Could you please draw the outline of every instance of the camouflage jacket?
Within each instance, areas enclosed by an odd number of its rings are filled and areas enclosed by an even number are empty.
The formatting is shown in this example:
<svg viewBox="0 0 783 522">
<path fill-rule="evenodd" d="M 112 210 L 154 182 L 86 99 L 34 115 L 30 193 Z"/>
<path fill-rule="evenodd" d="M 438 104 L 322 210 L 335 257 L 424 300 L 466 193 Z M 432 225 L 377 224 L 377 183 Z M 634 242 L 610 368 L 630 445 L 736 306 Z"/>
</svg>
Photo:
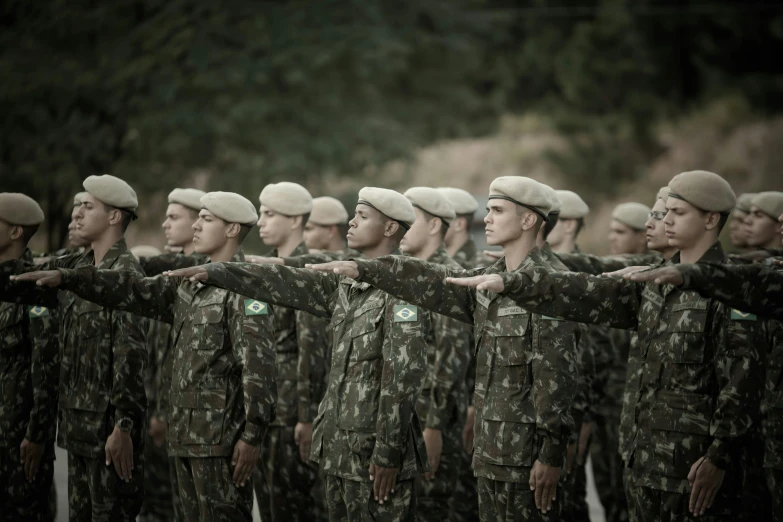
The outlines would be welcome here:
<svg viewBox="0 0 783 522">
<path fill-rule="evenodd" d="M 361 253 L 348 247 L 338 251 L 324 251 L 310 252 L 300 255 L 283 258 L 285 265 L 296 268 L 304 268 L 306 264 L 311 264 L 326 263 L 337 260 L 343 260 L 363 257 Z"/>
<path fill-rule="evenodd" d="M 163 381 L 163 375 L 165 358 L 167 354 L 170 341 L 170 325 L 160 321 L 150 320 L 147 335 L 147 341 L 148 355 L 147 368 L 145 376 L 145 387 L 149 411 L 150 414 L 158 415 L 158 410 L 159 398 L 162 394 L 161 388 Z"/>
<path fill-rule="evenodd" d="M 214 287 L 205 286 L 188 280 L 158 277 L 144 278 L 133 272 L 97 270 L 90 267 L 63 271 L 63 287 L 83 297 L 111 308 L 125 310 L 173 325 L 171 336 L 175 339 L 173 359 L 170 407 L 168 414 L 168 450 L 170 456 L 187 457 L 226 457 L 232 455 L 234 446 L 240 438 L 252 446 L 260 445 L 267 428 L 273 420 L 276 400 L 276 370 L 273 353 L 274 320 L 267 305 Z"/>
<path fill-rule="evenodd" d="M 762 404 L 763 422 L 763 431 L 765 439 L 765 447 L 764 466 L 783 470 L 783 324 L 775 319 L 766 321 L 768 339 L 767 372 L 765 382 L 765 398 Z"/>
<path fill-rule="evenodd" d="M 670 286 L 648 285 L 610 278 L 568 273 L 551 273 L 537 268 L 504 275 L 505 295 L 541 313 L 556 314 L 569 319 L 637 330 L 644 364 L 639 385 L 639 397 L 634 409 L 634 432 L 630 463 L 633 483 L 638 486 L 683 493 L 689 490 L 687 478 L 691 465 L 704 455 L 721 468 L 730 469 L 723 487 L 732 487 L 731 480 L 741 480 L 742 474 L 738 461 L 744 437 L 750 433 L 762 395 L 764 338 L 761 323 L 743 318 L 719 302 Z M 727 260 L 717 242 L 702 258 L 719 263 Z M 679 263 L 678 254 L 670 262 Z"/>
<path fill-rule="evenodd" d="M 146 276 L 151 277 L 162 274 L 163 272 L 201 265 L 209 261 L 208 256 L 194 252 L 190 254 L 174 253 L 166 253 L 156 256 L 148 257 L 144 257 L 139 260 L 141 266 Z"/>
<path fill-rule="evenodd" d="M 641 254 L 625 255 L 597 256 L 580 252 L 575 252 L 571 253 L 558 253 L 556 255 L 571 271 L 597 275 L 622 269 L 631 266 L 655 265 L 660 263 L 664 259 L 660 253 L 652 252 Z"/>
<path fill-rule="evenodd" d="M 61 354 L 60 377 L 60 406 L 63 410 L 63 439 L 58 434 L 58 444 L 64 441 L 69 452 L 86 457 L 105 457 L 105 441 L 121 418 L 132 423 L 131 436 L 135 453 L 143 450 L 147 405 L 144 380 L 147 357 L 146 334 L 148 327 L 147 320 L 129 313 L 110 310 L 83 299 L 68 291 L 23 284 L 8 285 L 7 278 L 0 281 L 0 300 L 10 300 L 32 305 L 39 304 L 58 308 Z M 125 240 L 121 239 L 111 247 L 98 265 L 100 269 L 129 271 L 139 276 L 144 275 L 136 259 L 127 248 Z M 72 254 L 52 260 L 40 267 L 10 266 L 10 272 L 64 268 L 92 267 L 95 263 L 93 251 L 89 250 L 82 254 Z"/>
<path fill-rule="evenodd" d="M 478 258 L 478 251 L 474 241 L 469 238 L 467 242 L 461 246 L 455 254 L 453 258 L 463 269 L 468 270 L 478 268 L 479 263 Z M 472 348 L 468 353 L 465 390 L 467 398 L 467 404 L 473 406 L 473 398 L 475 387 L 476 363 L 475 351 Z M 470 330 L 470 347 L 475 346 L 475 339 L 473 336 L 473 331 L 472 326 L 469 326 Z"/>
<path fill-rule="evenodd" d="M 361 279 L 398 297 L 469 324 L 474 324 L 477 364 L 474 404 L 476 411 L 473 468 L 477 476 L 506 482 L 527 483 L 531 467 L 536 459 L 551 466 L 561 466 L 564 460 L 568 439 L 574 425 L 569 411 L 577 389 L 576 348 L 578 330 L 573 323 L 530 313 L 505 296 L 444 283 L 444 277 L 486 273 L 501 273 L 505 271 L 505 259 L 501 259 L 490 267 L 472 271 L 452 270 L 415 259 L 387 256 L 370 261 L 357 261 Z M 550 269 L 536 247 L 526 257 L 519 270 L 540 266 Z"/>
<path fill-rule="evenodd" d="M 457 262 L 463 269 L 473 269 L 478 267 L 479 263 L 479 257 L 478 250 L 473 239 L 469 238 L 460 248 L 453 257 L 453 260 Z"/>
<path fill-rule="evenodd" d="M 383 467 L 400 468 L 399 480 L 414 479 L 426 468 L 427 458 L 415 405 L 426 370 L 426 352 L 416 307 L 408 305 L 373 287 L 334 275 L 283 266 L 225 263 L 208 265 L 209 284 L 283 306 L 294 307 L 330 321 L 334 336 L 328 389 L 314 424 L 312 457 L 326 473 L 351 480 L 369 481 L 370 462 Z"/>
<path fill-rule="evenodd" d="M 0 403 L 0 447 L 18 448 L 23 438 L 46 446 L 46 458 L 52 458 L 57 422 L 59 366 L 60 355 L 59 350 L 56 310 L 41 306 L 31 306 L 0 302 L 0 387 L 2 391 Z M 33 264 L 33 257 L 28 249 L 20 260 L 24 263 Z"/>
</svg>

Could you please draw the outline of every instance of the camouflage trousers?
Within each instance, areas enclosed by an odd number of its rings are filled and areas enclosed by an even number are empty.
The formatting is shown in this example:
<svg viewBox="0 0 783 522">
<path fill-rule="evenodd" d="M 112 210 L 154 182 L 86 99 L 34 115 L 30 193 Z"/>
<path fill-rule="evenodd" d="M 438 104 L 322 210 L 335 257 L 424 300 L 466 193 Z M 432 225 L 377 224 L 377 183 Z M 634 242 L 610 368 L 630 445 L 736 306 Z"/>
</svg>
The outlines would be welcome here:
<svg viewBox="0 0 783 522">
<path fill-rule="evenodd" d="M 772 468 L 765 468 L 766 476 L 767 488 L 771 497 L 772 505 L 771 509 L 773 522 L 783 522 L 783 470 Z"/>
<path fill-rule="evenodd" d="M 589 509 L 587 503 L 587 476 L 585 464 L 579 465 L 574 462 L 571 472 L 564 480 L 562 506 L 562 519 L 575 522 L 590 522 L 589 513 Z"/>
<path fill-rule="evenodd" d="M 180 500 L 179 485 L 177 480 L 176 465 L 176 457 L 168 457 L 169 467 L 169 475 L 172 500 L 173 513 L 172 522 L 184 522 L 185 520 L 181 499 Z"/>
<path fill-rule="evenodd" d="M 554 522 L 562 520 L 561 510 L 562 489 L 559 485 L 556 495 L 557 500 L 553 504 L 553 509 L 545 514 L 538 509 L 535 504 L 534 493 L 527 482 L 523 483 L 517 483 L 500 481 L 479 477 L 478 484 L 479 513 L 481 522 L 514 522 L 531 521 Z"/>
<path fill-rule="evenodd" d="M 172 483 L 170 475 L 169 461 L 165 445 L 157 447 L 151 437 L 147 436 L 145 447 L 145 466 L 144 473 L 145 495 L 141 510 L 141 521 L 146 522 L 170 522 L 173 518 L 174 514 Z"/>
<path fill-rule="evenodd" d="M 634 513 L 635 520 L 642 522 L 694 522 L 698 521 L 707 522 L 723 522 L 736 521 L 738 512 L 743 507 L 737 498 L 731 500 L 719 490 L 712 507 L 707 510 L 703 516 L 694 517 L 689 510 L 690 493 L 673 493 L 640 486 L 633 486 L 632 500 L 633 504 L 631 508 Z"/>
<path fill-rule="evenodd" d="M 0 520 L 7 522 L 49 522 L 54 520 L 54 514 L 51 510 L 51 505 L 49 501 L 52 491 L 54 464 L 53 458 L 47 458 L 41 462 L 35 478 L 33 482 L 28 482 L 25 475 L 23 463 L 20 459 L 20 450 L 18 444 L 10 447 L 0 447 L 0 513 Z"/>
<path fill-rule="evenodd" d="M 624 461 L 625 466 L 623 476 L 623 486 L 626 497 L 626 501 L 629 508 L 629 522 L 637 522 L 634 506 L 636 501 L 634 494 L 635 488 L 632 484 L 631 476 L 632 476 L 631 470 Z"/>
<path fill-rule="evenodd" d="M 616 415 L 593 414 L 593 434 L 590 454 L 596 488 L 605 512 L 606 522 L 624 522 L 628 520 L 628 507 L 623 488 L 624 463 L 619 452 L 619 428 L 620 422 L 619 411 Z"/>
<path fill-rule="evenodd" d="M 442 432 L 442 450 L 439 467 L 432 480 L 427 480 L 422 476 L 417 480 L 418 486 L 417 520 L 423 522 L 445 520 L 449 520 L 449 502 L 457 486 L 462 459 L 461 426 L 450 426 Z"/>
<path fill-rule="evenodd" d="M 235 487 L 232 478 L 233 471 L 230 457 L 216 457 L 194 458 L 176 457 L 175 462 L 175 469 L 184 518 L 185 522 L 252 522 L 253 496 L 252 479 L 243 487 Z"/>
<path fill-rule="evenodd" d="M 132 477 L 131 482 L 126 482 L 119 477 L 113 464 L 106 466 L 104 457 L 82 457 L 69 452 L 68 461 L 69 521 L 74 522 L 134 522 L 140 511 L 143 500 L 144 457 L 139 454 L 134 454 Z"/>
<path fill-rule="evenodd" d="M 459 453 L 460 462 L 459 475 L 457 483 L 450 500 L 450 511 L 448 520 L 456 522 L 473 522 L 478 520 L 478 508 L 477 481 L 472 468 L 472 455 L 461 449 Z"/>
<path fill-rule="evenodd" d="M 314 508 L 314 520 L 321 522 L 326 522 L 329 520 L 327 503 L 326 500 L 326 474 L 323 469 L 319 469 L 316 474 L 316 480 L 311 491 L 311 496 Z"/>
<path fill-rule="evenodd" d="M 411 522 L 415 520 L 417 492 L 415 482 L 411 480 L 397 482 L 394 493 L 390 495 L 388 500 L 381 504 L 373 499 L 373 482 L 348 480 L 332 475 L 327 475 L 326 490 L 330 522 Z"/>
<path fill-rule="evenodd" d="M 316 479 L 316 471 L 314 467 L 304 463 L 300 458 L 299 449 L 294 440 L 294 427 L 269 427 L 262 445 L 258 468 L 255 474 L 255 491 L 262 520 L 270 522 L 287 522 L 312 521 L 315 515 L 312 492 Z"/>
</svg>

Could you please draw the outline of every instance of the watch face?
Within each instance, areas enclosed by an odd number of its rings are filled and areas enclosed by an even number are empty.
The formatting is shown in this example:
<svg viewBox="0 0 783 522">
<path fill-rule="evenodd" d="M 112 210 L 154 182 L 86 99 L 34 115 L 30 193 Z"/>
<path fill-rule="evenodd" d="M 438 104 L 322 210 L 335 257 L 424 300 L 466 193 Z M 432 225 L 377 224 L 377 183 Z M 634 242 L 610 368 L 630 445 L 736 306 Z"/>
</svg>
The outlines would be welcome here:
<svg viewBox="0 0 783 522">
<path fill-rule="evenodd" d="M 132 421 L 125 419 L 118 421 L 117 425 L 121 431 L 125 432 L 129 432 L 132 428 L 133 424 Z"/>
</svg>

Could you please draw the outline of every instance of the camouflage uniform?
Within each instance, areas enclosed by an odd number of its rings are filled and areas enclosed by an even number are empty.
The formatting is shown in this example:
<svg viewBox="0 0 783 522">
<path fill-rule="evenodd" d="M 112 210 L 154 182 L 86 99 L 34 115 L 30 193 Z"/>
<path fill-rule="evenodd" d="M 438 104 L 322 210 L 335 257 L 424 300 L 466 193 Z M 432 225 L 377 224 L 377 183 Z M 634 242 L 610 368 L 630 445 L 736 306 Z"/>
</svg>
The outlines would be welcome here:
<svg viewBox="0 0 783 522">
<path fill-rule="evenodd" d="M 327 501 L 331 520 L 357 520 L 355 513 L 361 509 L 362 519 L 383 511 L 383 520 L 410 520 L 415 510 L 416 497 L 413 482 L 426 467 L 426 453 L 415 405 L 426 369 L 426 352 L 416 307 L 408 305 L 371 286 L 335 275 L 282 266 L 227 263 L 207 265 L 210 284 L 282 306 L 293 307 L 331 321 L 330 328 L 334 336 L 328 389 L 314 424 L 312 459 L 320 465 L 327 475 Z M 396 491 L 382 507 L 366 495 L 371 483 L 369 476 L 369 464 L 399 469 Z"/>
<path fill-rule="evenodd" d="M 109 307 L 126 310 L 172 325 L 172 335 L 175 340 L 168 418 L 168 454 L 176 458 L 176 470 L 182 508 L 186 520 L 238 521 L 252 519 L 252 479 L 243 487 L 235 487 L 231 478 L 231 459 L 235 446 L 240 439 L 252 446 L 260 446 L 267 427 L 273 421 L 276 398 L 276 370 L 273 353 L 273 319 L 266 304 L 187 280 L 140 277 L 134 273 L 83 268 L 78 270 L 63 270 L 63 287 Z"/>
<path fill-rule="evenodd" d="M 759 383 L 763 370 L 761 349 L 764 345 L 763 332 L 757 322 L 747 320 L 720 303 L 670 286 L 648 285 L 581 274 L 550 273 L 537 269 L 504 276 L 505 293 L 521 305 L 530 307 L 542 313 L 560 314 L 568 318 L 637 330 L 644 360 L 638 397 L 634 409 L 634 428 L 630 464 L 634 495 L 634 511 L 639 520 L 688 520 L 687 507 L 690 487 L 686 478 L 693 463 L 703 456 L 728 472 L 714 504 L 703 518 L 708 520 L 736 516 L 737 493 L 741 489 L 743 474 L 740 464 L 743 440 L 756 420 L 753 405 L 760 401 L 762 391 Z M 726 258 L 717 242 L 703 255 L 703 260 L 722 263 Z M 676 264 L 679 256 L 675 256 L 669 263 Z"/>
<path fill-rule="evenodd" d="M 553 511 L 545 515 L 536 509 L 528 482 L 534 461 L 557 467 L 563 466 L 568 439 L 574 425 L 569 411 L 577 389 L 576 345 L 580 331 L 576 325 L 559 319 L 530 313 L 504 296 L 446 284 L 443 277 L 505 272 L 505 258 L 488 268 L 471 271 L 450 270 L 418 260 L 387 256 L 371 261 L 358 261 L 361 280 L 433 311 L 475 325 L 477 368 L 474 401 L 476 412 L 473 467 L 477 476 L 480 516 L 483 521 L 544 519 L 559 520 L 561 490 L 557 496 Z M 538 249 L 534 248 L 523 261 L 520 269 L 542 266 L 550 269 Z M 400 281 L 410 282 L 401 286 Z"/>
<path fill-rule="evenodd" d="M 55 310 L 40 306 L 29 306 L 0 302 L 0 415 L 0 503 L 6 519 L 41 522 L 53 520 L 50 503 L 43 500 L 53 494 L 54 447 L 57 416 L 59 365 L 60 354 L 57 339 L 57 320 Z M 26 478 L 19 448 L 24 439 L 45 446 L 44 454 L 34 481 L 30 483 Z M 34 259 L 28 249 L 20 260 L 31 265 Z"/>
<path fill-rule="evenodd" d="M 63 437 L 58 436 L 58 444 L 63 441 L 69 453 L 69 510 L 71 520 L 116 521 L 134 521 L 140 510 L 143 494 L 143 456 L 147 404 L 144 386 L 144 378 L 147 355 L 146 342 L 147 320 L 125 312 L 113 311 L 82 299 L 70 292 L 27 284 L 9 285 L 6 279 L 0 282 L 0 295 L 5 300 L 58 307 L 61 348 L 60 388 L 61 406 L 64 410 L 62 419 Z M 130 435 L 133 445 L 134 474 L 131 483 L 122 481 L 113 469 L 105 466 L 105 445 L 107 438 L 121 421 L 132 424 Z M 121 239 L 110 248 L 97 267 L 111 271 L 122 271 L 139 276 L 143 275 L 136 259 L 127 248 L 125 240 Z M 94 253 L 90 250 L 81 255 L 70 255 L 55 259 L 37 269 L 50 269 L 54 267 L 94 267 Z M 31 269 L 18 266 L 3 267 L 6 274 Z"/>
<path fill-rule="evenodd" d="M 659 265 L 663 260 L 663 256 L 656 252 L 651 252 L 643 254 L 616 255 L 610 256 L 597 256 L 580 252 L 573 252 L 571 253 L 556 253 L 556 257 L 572 271 L 596 275 L 600 275 L 604 273 L 617 271 L 630 266 Z"/>
</svg>

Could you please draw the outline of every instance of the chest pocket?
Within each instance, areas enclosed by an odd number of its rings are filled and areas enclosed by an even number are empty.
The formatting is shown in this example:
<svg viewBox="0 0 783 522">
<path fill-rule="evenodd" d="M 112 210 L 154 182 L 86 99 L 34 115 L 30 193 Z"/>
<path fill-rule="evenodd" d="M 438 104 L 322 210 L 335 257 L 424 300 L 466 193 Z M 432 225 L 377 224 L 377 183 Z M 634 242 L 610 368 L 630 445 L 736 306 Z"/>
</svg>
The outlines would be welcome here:
<svg viewBox="0 0 783 522">
<path fill-rule="evenodd" d="M 351 332 L 352 348 L 350 358 L 351 361 L 371 360 L 382 356 L 381 328 L 384 312 L 384 301 L 367 303 L 354 313 L 354 318 L 350 326 Z"/>
<path fill-rule="evenodd" d="M 221 295 L 205 299 L 200 303 L 194 314 L 193 321 L 196 349 L 203 351 L 219 351 L 223 346 L 225 332 L 223 324 L 224 313 L 223 300 Z"/>
<path fill-rule="evenodd" d="M 527 311 L 517 306 L 501 307 L 498 311 L 498 317 L 493 327 L 494 335 L 496 339 L 495 346 L 496 361 L 499 366 L 514 366 L 526 364 L 532 359 L 532 352 L 530 344 L 528 331 L 530 324 L 530 316 Z"/>
<path fill-rule="evenodd" d="M 21 348 L 24 336 L 24 318 L 23 311 L 26 307 L 12 305 L 8 305 L 9 310 L 2 310 L 9 315 L 4 318 L 2 328 L 0 328 L 0 352 L 7 355 L 11 352 Z"/>
<path fill-rule="evenodd" d="M 686 364 L 703 363 L 705 356 L 705 351 L 704 335 L 707 323 L 707 300 L 676 304 L 672 309 L 669 326 L 670 341 L 672 362 L 680 364 Z"/>
<path fill-rule="evenodd" d="M 75 311 L 77 318 L 77 326 L 79 334 L 79 338 L 83 340 L 97 340 L 107 335 L 110 331 L 108 320 L 108 312 L 104 313 L 104 308 L 97 304 L 84 301 L 75 305 Z"/>
</svg>

